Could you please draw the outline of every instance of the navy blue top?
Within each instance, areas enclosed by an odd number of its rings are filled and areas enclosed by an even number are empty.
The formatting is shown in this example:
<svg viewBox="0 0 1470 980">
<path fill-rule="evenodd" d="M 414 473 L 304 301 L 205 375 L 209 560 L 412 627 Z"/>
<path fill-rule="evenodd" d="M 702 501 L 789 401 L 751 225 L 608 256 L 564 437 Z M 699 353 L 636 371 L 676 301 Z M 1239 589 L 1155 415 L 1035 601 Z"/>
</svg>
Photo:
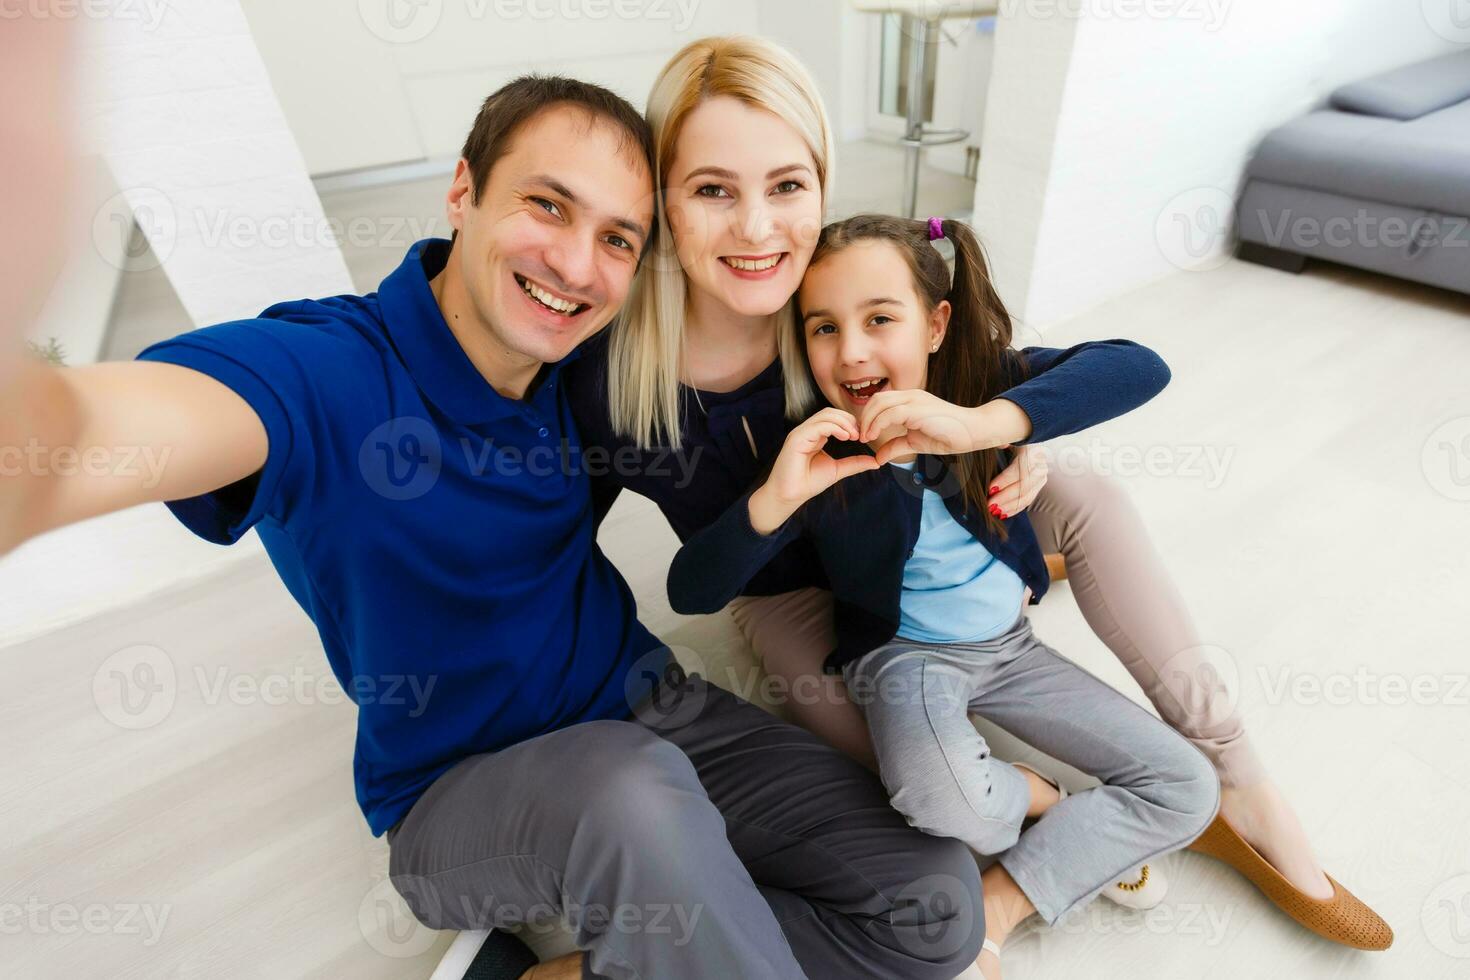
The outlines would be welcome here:
<svg viewBox="0 0 1470 980">
<path fill-rule="evenodd" d="M 941 456 L 919 455 L 912 471 L 891 464 L 849 477 L 807 503 L 776 532 L 763 536 L 750 526 L 747 492 L 714 523 L 689 538 L 676 556 L 667 579 L 672 609 L 685 615 L 721 610 L 768 559 L 798 539 L 812 542 L 833 591 L 837 646 L 827 657 L 823 669 L 832 673 L 897 636 L 900 621 L 903 574 L 920 532 L 924 489 L 940 493 L 951 516 L 1033 590 L 1032 603 L 1038 603 L 1050 585 L 1045 562 L 1028 517 L 1024 512 L 1005 519 L 1006 539 L 993 533 L 981 508 L 970 508 Z M 1031 348 L 1009 361 L 1012 378 L 1023 363 L 1032 375 L 1026 386 L 1073 375 L 1085 348 L 1104 354 L 1092 357 L 1090 376 L 1068 400 L 1058 388 L 1048 409 L 1033 416 L 1030 441 L 1040 441 L 1089 427 L 1140 406 L 1164 388 L 1171 376 L 1165 363 L 1149 349 L 1126 341 L 1108 341 L 1064 350 Z M 865 444 L 833 440 L 825 448 L 834 458 L 873 452 Z"/>
<path fill-rule="evenodd" d="M 733 501 L 759 481 L 794 424 L 785 418 L 784 379 L 779 359 L 734 391 L 718 393 L 682 386 L 682 447 L 677 453 L 662 447 L 646 451 L 612 430 L 608 409 L 606 344 L 607 330 L 584 346 L 585 355 L 567 370 L 568 397 L 585 447 L 599 449 L 606 464 L 592 471 L 593 493 L 599 522 L 624 487 L 655 502 L 681 541 L 718 519 Z M 745 595 L 774 595 L 814 585 L 826 587 L 821 565 L 809 543 L 794 540 L 746 583 Z"/>
<path fill-rule="evenodd" d="M 629 672 L 644 654 L 653 672 L 668 653 L 638 621 L 632 592 L 595 543 L 592 501 L 558 364 L 545 368 L 523 401 L 502 397 L 475 369 L 443 319 L 428 283 L 444 266 L 449 241 L 418 241 L 376 293 L 278 303 L 254 318 L 204 328 L 152 346 L 138 356 L 203 371 L 238 392 L 262 419 L 269 438 L 268 460 L 255 476 L 210 494 L 167 504 L 183 523 L 206 540 L 228 545 L 254 526 L 290 593 L 316 624 L 333 673 L 358 707 L 354 771 L 357 798 L 375 836 L 394 826 L 438 775 L 462 759 L 587 720 L 628 717 L 642 672 Z"/>
<path fill-rule="evenodd" d="M 594 469 L 593 492 L 599 522 L 624 487 L 650 499 L 659 507 L 682 543 L 717 520 L 736 500 L 759 483 L 796 423 L 785 418 L 784 380 L 779 359 L 742 387 L 727 393 L 713 393 L 682 386 L 682 448 L 678 454 L 663 448 L 641 450 L 629 439 L 613 432 L 608 412 L 606 332 L 584 346 L 585 356 L 566 370 L 569 399 L 585 446 L 597 448 L 606 464 Z M 1034 430 L 1025 442 L 1039 442 L 1086 426 L 1068 425 L 1068 419 L 1104 419 L 1120 413 L 1118 384 L 1166 385 L 1169 369 L 1152 350 L 1122 339 L 1083 343 L 1067 349 L 1032 347 L 1021 350 L 1005 398 L 1025 410 Z M 798 535 L 766 560 L 739 590 L 740 595 L 772 595 L 812 586 L 829 587 L 827 575 L 811 541 Z"/>
</svg>

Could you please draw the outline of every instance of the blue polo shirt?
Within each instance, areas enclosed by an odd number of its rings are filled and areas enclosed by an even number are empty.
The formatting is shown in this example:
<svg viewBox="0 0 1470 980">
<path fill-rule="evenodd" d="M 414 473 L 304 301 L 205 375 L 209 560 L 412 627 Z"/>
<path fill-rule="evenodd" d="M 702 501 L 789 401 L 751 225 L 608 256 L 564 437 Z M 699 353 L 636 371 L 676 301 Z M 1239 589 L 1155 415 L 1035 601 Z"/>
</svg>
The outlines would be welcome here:
<svg viewBox="0 0 1470 980">
<path fill-rule="evenodd" d="M 138 358 L 181 365 L 211 375 L 242 396 L 261 418 L 269 437 L 269 459 L 255 476 L 207 495 L 167 503 L 183 524 L 206 540 L 229 545 L 253 526 L 288 590 L 317 626 L 332 672 L 358 708 L 354 769 L 357 798 L 375 836 L 395 825 L 433 780 L 459 760 L 587 720 L 629 717 L 649 667 L 656 671 L 667 651 L 638 621 L 630 588 L 596 545 L 589 484 L 557 365 L 548 366 L 523 401 L 500 396 L 475 369 L 447 326 L 428 285 L 449 255 L 448 240 L 418 241 L 375 293 L 279 303 L 251 319 L 211 326 L 150 346 Z"/>
</svg>

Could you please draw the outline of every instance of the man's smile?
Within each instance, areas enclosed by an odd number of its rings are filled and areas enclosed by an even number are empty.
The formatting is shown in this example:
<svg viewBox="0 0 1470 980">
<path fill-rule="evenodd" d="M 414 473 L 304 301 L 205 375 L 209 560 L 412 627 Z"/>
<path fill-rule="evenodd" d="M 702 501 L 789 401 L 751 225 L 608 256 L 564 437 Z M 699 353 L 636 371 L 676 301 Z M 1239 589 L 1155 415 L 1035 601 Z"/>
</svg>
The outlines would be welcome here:
<svg viewBox="0 0 1470 980">
<path fill-rule="evenodd" d="M 524 293 L 535 303 L 547 311 L 568 318 L 574 317 L 590 308 L 589 304 L 561 294 L 518 273 L 513 273 L 516 282 Z"/>
</svg>

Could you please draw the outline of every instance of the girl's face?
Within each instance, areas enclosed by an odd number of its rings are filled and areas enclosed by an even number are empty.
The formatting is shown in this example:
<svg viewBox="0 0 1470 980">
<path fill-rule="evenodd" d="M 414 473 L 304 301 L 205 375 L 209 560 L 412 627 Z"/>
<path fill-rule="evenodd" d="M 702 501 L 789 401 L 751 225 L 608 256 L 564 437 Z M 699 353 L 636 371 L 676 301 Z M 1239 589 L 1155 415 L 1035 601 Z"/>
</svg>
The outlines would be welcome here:
<svg viewBox="0 0 1470 980">
<path fill-rule="evenodd" d="M 807 356 L 815 381 L 831 405 L 858 415 L 875 394 L 885 390 L 921 389 L 926 387 L 928 359 L 943 341 L 950 314 L 950 303 L 943 301 L 930 311 L 917 293 L 908 262 L 897 247 L 883 240 L 860 241 L 829 255 L 810 268 L 800 287 L 799 299 Z"/>
<path fill-rule="evenodd" d="M 680 133 L 664 188 L 666 211 L 678 256 L 692 291 L 701 291 L 740 315 L 770 315 L 783 307 L 795 292 L 811 256 L 822 224 L 822 200 L 813 156 L 797 130 L 772 113 L 725 95 L 706 100 L 689 114 Z"/>
</svg>

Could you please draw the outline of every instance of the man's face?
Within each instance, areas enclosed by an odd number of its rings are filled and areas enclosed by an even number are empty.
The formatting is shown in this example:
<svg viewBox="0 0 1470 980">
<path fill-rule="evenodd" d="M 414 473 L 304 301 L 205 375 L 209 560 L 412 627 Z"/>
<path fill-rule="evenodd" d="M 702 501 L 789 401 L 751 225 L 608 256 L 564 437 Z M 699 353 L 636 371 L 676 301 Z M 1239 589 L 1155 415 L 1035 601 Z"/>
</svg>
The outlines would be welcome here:
<svg viewBox="0 0 1470 980">
<path fill-rule="evenodd" d="M 559 361 L 613 318 L 626 296 L 653 221 L 652 177 L 634 141 L 615 124 L 572 105 L 553 105 L 527 120 L 511 135 L 512 149 L 495 162 L 478 199 L 472 201 L 470 172 L 462 159 L 449 198 L 449 221 L 459 232 L 455 249 L 465 290 L 480 320 L 507 353 L 542 363 Z"/>
</svg>

